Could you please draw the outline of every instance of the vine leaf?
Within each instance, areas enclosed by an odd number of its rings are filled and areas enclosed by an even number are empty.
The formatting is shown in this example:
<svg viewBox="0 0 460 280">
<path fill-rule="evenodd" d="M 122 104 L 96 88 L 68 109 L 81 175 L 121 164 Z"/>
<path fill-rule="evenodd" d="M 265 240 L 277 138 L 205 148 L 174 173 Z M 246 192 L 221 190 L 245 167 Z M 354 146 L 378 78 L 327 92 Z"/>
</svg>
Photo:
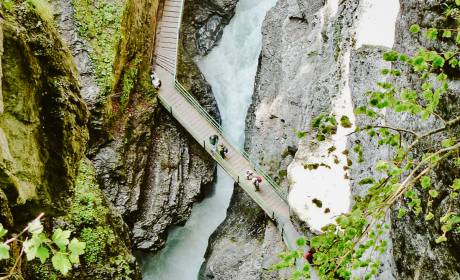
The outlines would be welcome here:
<svg viewBox="0 0 460 280">
<path fill-rule="evenodd" d="M 2 243 L 1 245 L 0 243 L 0 260 L 6 259 L 10 258 L 10 254 L 9 251 L 10 247 L 6 244 Z"/>
<path fill-rule="evenodd" d="M 52 263 L 54 268 L 59 271 L 64 275 L 66 275 L 71 268 L 72 267 L 70 262 L 66 254 L 65 254 L 61 252 L 57 252 L 52 258 Z"/>
<path fill-rule="evenodd" d="M 36 255 L 40 260 L 43 265 L 45 262 L 49 257 L 50 256 L 49 251 L 46 247 L 41 246 L 37 249 L 36 254 Z"/>
<path fill-rule="evenodd" d="M 0 238 L 2 238 L 7 234 L 8 230 L 4 229 L 3 225 L 0 223 Z"/>
<path fill-rule="evenodd" d="M 57 229 L 54 233 L 52 237 L 53 242 L 57 245 L 60 249 L 65 251 L 65 247 L 69 244 L 70 231 L 66 230 L 67 231 L 60 230 L 62 229 Z"/>
</svg>

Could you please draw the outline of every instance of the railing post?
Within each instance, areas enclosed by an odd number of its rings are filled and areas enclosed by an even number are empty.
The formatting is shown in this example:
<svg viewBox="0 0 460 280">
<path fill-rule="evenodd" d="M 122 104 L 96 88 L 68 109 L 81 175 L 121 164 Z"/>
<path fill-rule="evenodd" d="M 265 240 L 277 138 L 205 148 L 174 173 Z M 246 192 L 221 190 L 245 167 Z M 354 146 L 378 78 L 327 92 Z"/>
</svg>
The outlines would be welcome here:
<svg viewBox="0 0 460 280">
<path fill-rule="evenodd" d="M 206 150 L 206 140 L 204 140 L 203 142 L 203 146 Z"/>
<path fill-rule="evenodd" d="M 168 106 L 170 107 L 170 113 L 173 114 L 172 110 L 172 106 Z"/>
<path fill-rule="evenodd" d="M 238 185 L 240 182 L 240 177 L 238 175 L 237 180 Z"/>
</svg>

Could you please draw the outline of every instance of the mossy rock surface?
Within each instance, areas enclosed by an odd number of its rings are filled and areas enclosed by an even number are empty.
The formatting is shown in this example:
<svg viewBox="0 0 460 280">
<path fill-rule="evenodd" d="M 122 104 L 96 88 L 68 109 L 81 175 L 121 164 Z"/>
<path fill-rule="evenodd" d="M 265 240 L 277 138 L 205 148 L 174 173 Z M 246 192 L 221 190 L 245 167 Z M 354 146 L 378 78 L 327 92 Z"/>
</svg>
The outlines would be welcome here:
<svg viewBox="0 0 460 280">
<path fill-rule="evenodd" d="M 53 270 L 49 260 L 43 265 L 37 260 L 27 263 L 27 279 L 114 279 L 118 280 L 141 279 L 136 260 L 131 251 L 131 244 L 127 228 L 122 219 L 110 206 L 100 189 L 95 177 L 95 169 L 89 160 L 85 159 L 80 162 L 75 188 L 75 192 L 69 209 L 65 216 L 54 219 L 53 226 L 67 229 L 72 231 L 72 237 L 86 243 L 85 252 L 80 258 L 81 264 L 75 268 L 65 277 Z"/>
<path fill-rule="evenodd" d="M 3 9 L 1 14 L 4 19 L 1 26 L 3 53 L 0 52 L 3 77 L 1 79 L 0 134 L 0 179 L 1 187 L 7 198 L 16 224 L 20 225 L 42 211 L 51 216 L 62 214 L 68 206 L 75 180 L 78 163 L 85 153 L 88 136 L 87 125 L 88 111 L 79 94 L 79 86 L 72 58 L 60 39 L 52 23 L 43 19 L 32 4 L 24 2 L 16 4 L 9 10 Z"/>
</svg>

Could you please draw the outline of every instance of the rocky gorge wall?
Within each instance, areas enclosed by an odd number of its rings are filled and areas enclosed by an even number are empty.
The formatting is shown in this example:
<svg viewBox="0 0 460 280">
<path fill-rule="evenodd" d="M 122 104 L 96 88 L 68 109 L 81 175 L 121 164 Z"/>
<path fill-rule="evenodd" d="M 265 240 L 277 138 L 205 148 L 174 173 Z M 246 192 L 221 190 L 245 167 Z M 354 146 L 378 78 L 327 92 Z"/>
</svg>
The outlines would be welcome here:
<svg viewBox="0 0 460 280">
<path fill-rule="evenodd" d="M 310 0 L 288 1 L 281 0 L 267 15 L 263 29 L 264 40 L 254 91 L 253 102 L 247 116 L 246 149 L 258 161 L 286 188 L 293 183 L 298 171 L 292 168 L 298 164 L 305 173 L 303 166 L 315 160 L 317 152 L 328 153 L 308 144 L 314 135 L 309 135 L 311 120 L 321 113 L 331 113 L 344 92 L 349 91 L 351 109 L 367 103 L 366 91 L 376 89 L 375 82 L 384 80 L 380 74 L 380 69 L 392 67 L 389 63 L 383 61 L 382 54 L 392 46 L 362 45 L 360 21 L 367 1 L 314 1 Z M 274 255 L 284 247 L 276 232 L 255 204 L 243 192 L 235 189 L 226 220 L 212 236 L 200 278 L 205 279 L 271 279 L 266 270 L 270 263 L 263 256 Z M 444 245 L 435 245 L 434 240 L 439 230 L 438 225 L 428 224 L 412 216 L 400 220 L 389 217 L 392 229 L 383 237 L 390 242 L 387 251 L 381 258 L 382 264 L 377 279 L 458 279 L 456 261 L 458 256 L 455 252 L 458 243 L 456 238 Z M 420 46 L 427 46 L 427 41 L 411 38 L 408 29 L 415 22 L 421 22 L 423 26 L 442 22 L 440 1 L 401 1 L 399 14 L 396 22 L 395 49 L 412 53 Z M 349 155 L 354 165 L 347 171 L 337 176 L 346 177 L 341 186 L 350 188 L 350 197 L 336 198 L 348 200 L 355 195 L 364 195 L 367 189 L 357 184 L 360 179 L 378 175 L 372 168 L 377 160 L 389 158 L 390 153 L 361 132 L 346 138 L 345 145 L 349 150 L 359 138 L 363 147 L 363 156 L 368 160 L 359 165 L 357 155 Z M 449 117 L 458 115 L 458 87 L 452 80 L 452 90 L 443 102 L 442 113 Z M 385 122 L 398 127 L 431 129 L 435 124 L 422 124 L 418 121 L 391 117 L 389 113 Z M 303 198 L 306 211 L 320 211 L 335 206 L 324 199 L 321 208 L 311 204 L 312 197 Z M 449 185 L 452 175 L 438 169 L 439 189 Z M 309 237 L 312 233 L 305 222 L 294 216 L 300 229 Z M 392 82 L 401 87 L 416 83 L 413 77 Z M 370 123 L 359 115 L 352 121 L 361 126 Z M 299 140 L 295 131 L 307 131 L 307 137 Z M 444 197 L 439 200 L 439 211 L 445 208 Z M 267 250 L 265 244 L 274 242 L 273 250 Z M 385 37 L 385 32 L 381 32 L 379 37 Z M 402 205 L 396 204 L 394 212 Z M 406 68 L 405 75 L 411 76 Z M 355 274 L 359 276 L 361 272 L 357 270 Z M 388 26 L 390 31 L 395 27 Z"/>
<path fill-rule="evenodd" d="M 458 234 L 452 234 L 447 241 L 439 244 L 433 241 L 442 233 L 440 222 L 426 221 L 412 214 L 400 219 L 392 219 L 392 234 L 394 256 L 399 279 L 460 279 L 460 270 L 458 266 L 459 254 L 459 243 Z M 396 37 L 394 49 L 401 52 L 414 53 L 421 47 L 439 51 L 458 50 L 458 46 L 448 39 L 431 42 L 425 39 L 421 34 L 413 35 L 408 30 L 413 23 L 418 23 L 424 27 L 433 27 L 456 28 L 459 24 L 450 20 L 444 12 L 446 5 L 453 5 L 453 1 L 401 1 L 401 13 L 396 24 Z M 457 177 L 460 171 L 452 162 L 445 162 L 431 173 L 434 187 L 440 194 L 434 201 L 431 211 L 437 216 L 441 217 L 449 209 L 456 213 L 460 206 L 458 199 L 449 203 L 449 189 L 452 185 L 452 180 Z M 460 84 L 458 80 L 458 70 L 446 70 L 449 74 L 449 91 L 441 97 L 438 114 L 447 120 L 452 119 L 460 115 Z M 387 114 L 387 122 L 391 125 L 397 125 L 404 128 L 426 131 L 441 127 L 440 123 L 432 118 L 425 121 L 408 116 L 398 117 Z M 401 69 L 404 77 L 394 82 L 400 87 L 408 87 L 417 88 L 421 83 L 418 77 L 411 70 L 394 62 L 394 67 Z M 441 141 L 439 135 L 428 139 L 421 144 L 415 156 L 428 146 Z M 407 207 L 400 201 L 393 207 L 392 216 L 395 217 L 399 208 Z M 459 135 L 458 127 L 454 131 L 454 135 Z M 422 193 L 419 186 L 417 192 Z"/>
<path fill-rule="evenodd" d="M 149 30 L 154 31 L 164 2 L 158 1 L 129 1 L 124 4 L 129 7 L 121 24 L 120 32 L 128 34 L 138 34 L 133 38 L 128 37 L 119 47 L 119 53 L 124 54 L 115 59 L 115 71 L 115 79 L 120 80 L 109 98 L 105 113 L 96 105 L 92 115 L 98 116 L 92 123 L 91 158 L 95 165 L 98 179 L 104 192 L 131 228 L 135 248 L 156 251 L 164 245 L 168 229 L 173 226 L 183 224 L 189 218 L 193 203 L 202 198 L 207 188 L 212 184 L 215 166 L 209 157 L 165 110 L 157 104 L 149 86 L 149 76 L 155 39 L 155 32 L 143 32 Z M 184 55 L 182 51 L 178 75 L 181 81 L 214 115 L 219 116 L 209 88 L 195 71 L 196 67 L 189 55 Z M 201 6 L 202 13 L 208 13 L 201 20 L 212 15 L 217 8 L 207 2 L 196 4 L 191 1 L 190 5 Z M 193 24 L 184 24 L 184 26 L 200 26 L 201 22 Z M 125 85 L 134 84 L 127 93 Z M 188 36 L 187 31 L 183 31 L 181 36 Z M 196 20 L 184 18 L 184 22 Z M 81 74 L 84 81 L 85 70 Z M 109 127 L 103 127 L 108 121 Z M 87 47 L 90 54 L 92 49 Z"/>
<path fill-rule="evenodd" d="M 252 102 L 247 115 L 246 140 L 245 147 L 249 154 L 258 162 L 284 187 L 288 187 L 287 168 L 298 151 L 299 146 L 295 131 L 304 129 L 313 115 L 331 108 L 331 100 L 336 94 L 343 81 L 339 79 L 341 72 L 341 49 L 351 43 L 349 39 L 357 5 L 354 1 L 345 1 L 340 8 L 340 16 L 334 17 L 325 5 L 324 1 L 285 1 L 281 0 L 267 14 L 262 30 L 263 42 Z M 277 254 L 285 249 L 284 245 L 276 228 L 249 197 L 243 192 L 235 190 L 226 220 L 212 237 L 206 257 L 207 261 L 202 268 L 204 279 L 210 279 L 214 276 L 223 279 L 278 279 L 283 276 L 268 269 L 277 262 Z M 244 273 L 234 274 L 237 268 L 245 267 Z M 229 226 L 238 222 L 247 224 L 234 228 Z"/>
<path fill-rule="evenodd" d="M 0 125 L 2 148 L 0 223 L 11 232 L 20 232 L 26 224 L 41 212 L 45 214 L 43 221 L 47 233 L 59 228 L 72 231 L 72 236 L 86 243 L 89 249 L 81 259 L 81 265 L 65 277 L 55 272 L 49 260 L 43 264 L 39 260 L 19 262 L 15 277 L 22 279 L 73 279 L 77 277 L 100 279 L 140 279 L 135 258 L 131 253 L 131 244 L 127 230 L 120 216 L 111 208 L 95 182 L 93 167 L 85 158 L 88 139 L 88 128 L 89 114 L 86 104 L 81 96 L 77 70 L 69 50 L 55 28 L 51 7 L 29 2 L 2 2 L 0 9 L 1 83 L 1 107 Z M 13 244 L 13 256 L 18 259 L 19 248 Z M 2 262 L 2 270 L 10 268 L 8 263 Z"/>
</svg>

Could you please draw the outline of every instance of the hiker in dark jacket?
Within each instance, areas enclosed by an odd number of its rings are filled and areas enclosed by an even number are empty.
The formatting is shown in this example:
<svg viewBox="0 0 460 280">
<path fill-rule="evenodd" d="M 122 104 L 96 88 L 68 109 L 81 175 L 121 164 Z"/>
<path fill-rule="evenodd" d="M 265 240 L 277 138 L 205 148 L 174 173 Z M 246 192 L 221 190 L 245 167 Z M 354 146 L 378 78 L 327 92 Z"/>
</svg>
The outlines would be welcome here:
<svg viewBox="0 0 460 280">
<path fill-rule="evenodd" d="M 227 146 L 226 148 L 223 144 L 220 144 L 219 147 L 219 153 L 223 159 L 225 159 L 228 152 Z"/>
<path fill-rule="evenodd" d="M 217 145 L 219 141 L 219 139 L 218 135 L 214 135 L 216 134 L 212 135 L 209 137 L 209 141 L 212 146 L 214 152 L 216 149 Z"/>
</svg>

